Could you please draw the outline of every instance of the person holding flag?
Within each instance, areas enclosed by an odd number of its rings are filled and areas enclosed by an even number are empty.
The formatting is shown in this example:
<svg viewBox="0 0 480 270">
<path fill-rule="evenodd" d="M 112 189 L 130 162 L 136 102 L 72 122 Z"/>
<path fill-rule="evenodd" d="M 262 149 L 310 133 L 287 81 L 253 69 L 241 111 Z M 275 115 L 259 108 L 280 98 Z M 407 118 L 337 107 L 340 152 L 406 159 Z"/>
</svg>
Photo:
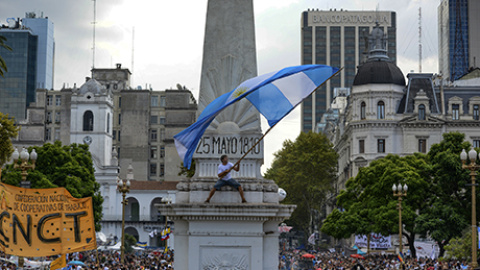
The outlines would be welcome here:
<svg viewBox="0 0 480 270">
<path fill-rule="evenodd" d="M 227 155 L 222 155 L 220 159 L 221 163 L 218 168 L 218 175 L 219 179 L 211 190 L 209 196 L 204 203 L 209 203 L 216 190 L 220 190 L 223 186 L 227 185 L 237 189 L 241 197 L 243 203 L 247 202 L 244 196 L 243 190 L 240 184 L 236 180 L 232 178 L 231 174 L 231 170 L 239 171 L 239 163 L 233 164 L 229 161 Z"/>
</svg>

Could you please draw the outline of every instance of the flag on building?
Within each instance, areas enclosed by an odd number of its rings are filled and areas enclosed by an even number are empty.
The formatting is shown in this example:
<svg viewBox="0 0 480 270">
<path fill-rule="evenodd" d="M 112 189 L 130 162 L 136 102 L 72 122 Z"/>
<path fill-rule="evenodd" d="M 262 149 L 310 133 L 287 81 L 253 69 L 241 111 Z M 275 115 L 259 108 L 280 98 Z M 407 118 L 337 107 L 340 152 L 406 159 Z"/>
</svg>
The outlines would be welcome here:
<svg viewBox="0 0 480 270">
<path fill-rule="evenodd" d="M 175 145 L 185 167 L 190 168 L 193 155 L 199 141 L 210 124 L 219 113 L 229 106 L 246 97 L 267 120 L 269 125 L 273 126 L 287 115 L 319 86 L 335 74 L 339 69 L 323 65 L 303 65 L 284 68 L 279 71 L 266 74 L 246 80 L 233 90 L 220 96 L 211 102 L 202 112 L 195 123 L 174 136 Z"/>
</svg>

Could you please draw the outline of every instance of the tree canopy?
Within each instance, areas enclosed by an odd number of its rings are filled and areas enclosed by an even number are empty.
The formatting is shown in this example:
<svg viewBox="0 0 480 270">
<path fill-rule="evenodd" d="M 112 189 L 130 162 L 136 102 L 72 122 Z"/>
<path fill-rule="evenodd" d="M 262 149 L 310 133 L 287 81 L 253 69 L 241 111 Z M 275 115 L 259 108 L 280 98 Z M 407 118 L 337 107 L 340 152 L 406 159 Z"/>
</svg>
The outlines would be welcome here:
<svg viewBox="0 0 480 270">
<path fill-rule="evenodd" d="M 0 76 L 3 77 L 4 77 L 4 73 L 8 71 L 8 69 L 5 61 L 0 55 Z M 9 51 L 12 51 L 12 48 L 10 47 L 5 43 L 7 40 L 4 36 L 0 36 L 0 49 L 2 48 Z"/>
<path fill-rule="evenodd" d="M 97 232 L 101 229 L 99 222 L 102 218 L 102 208 L 103 198 L 99 192 L 100 185 L 96 180 L 94 176 L 94 169 L 92 159 L 87 145 L 83 144 L 74 144 L 62 146 L 57 140 L 54 144 L 47 143 L 40 147 L 34 147 L 38 155 L 35 170 L 30 171 L 27 178 L 31 183 L 31 188 L 43 188 L 64 187 L 70 192 L 72 196 L 77 198 L 92 197 L 95 221 Z M 20 185 L 21 178 L 20 171 L 13 168 L 13 165 L 7 165 L 5 172 L 2 176 L 2 182 L 16 186 Z M 32 146 L 29 150 L 31 152 Z"/>
<path fill-rule="evenodd" d="M 15 121 L 9 118 L 8 114 L 2 114 L 0 111 L 0 177 L 1 175 L 1 169 L 6 162 L 10 160 L 11 155 L 14 150 L 12 146 L 11 139 L 17 136 L 20 129 L 19 127 L 15 125 Z"/>
<path fill-rule="evenodd" d="M 442 256 L 444 252 L 444 247 L 452 238 L 461 236 L 462 232 L 469 223 L 471 206 L 470 189 L 465 187 L 469 180 L 468 171 L 462 170 L 459 155 L 462 148 L 469 149 L 471 144 L 464 142 L 464 135 L 457 132 L 443 134 L 443 141 L 432 146 L 428 154 L 417 153 L 407 156 L 389 155 L 384 158 L 373 161 L 366 167 L 360 169 L 356 177 L 349 179 L 346 184 L 346 189 L 341 191 L 337 198 L 337 205 L 339 209 L 334 210 L 327 218 L 322 227 L 322 231 L 336 238 L 346 238 L 353 234 L 359 234 L 380 233 L 386 235 L 399 233 L 397 199 L 393 195 L 392 189 L 393 184 L 403 183 L 409 186 L 407 197 L 403 198 L 402 209 L 403 232 L 408 241 L 412 256 L 416 255 L 414 244 L 416 235 L 429 236 L 438 242 Z"/>
<path fill-rule="evenodd" d="M 271 167 L 266 171 L 265 178 L 273 180 L 282 188 L 287 192 L 287 198 L 282 202 L 290 204 L 296 204 L 297 206 L 291 217 L 287 222 L 306 232 L 312 233 L 315 225 L 319 224 L 320 214 L 330 192 L 336 179 L 337 158 L 337 154 L 334 150 L 332 145 L 324 134 L 311 132 L 307 133 L 302 132 L 295 141 L 287 140 L 283 143 L 282 149 L 276 153 Z"/>
</svg>

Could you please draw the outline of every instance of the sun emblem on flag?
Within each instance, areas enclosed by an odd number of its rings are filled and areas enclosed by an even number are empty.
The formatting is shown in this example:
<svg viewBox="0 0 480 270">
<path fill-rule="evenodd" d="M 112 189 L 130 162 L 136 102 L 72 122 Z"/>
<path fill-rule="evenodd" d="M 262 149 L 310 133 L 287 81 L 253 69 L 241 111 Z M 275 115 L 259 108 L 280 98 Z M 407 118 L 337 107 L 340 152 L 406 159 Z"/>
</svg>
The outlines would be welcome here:
<svg viewBox="0 0 480 270">
<path fill-rule="evenodd" d="M 232 96 L 234 97 L 232 98 L 237 98 L 242 95 L 248 91 L 248 88 L 246 87 L 240 87 L 236 89 Z"/>
</svg>

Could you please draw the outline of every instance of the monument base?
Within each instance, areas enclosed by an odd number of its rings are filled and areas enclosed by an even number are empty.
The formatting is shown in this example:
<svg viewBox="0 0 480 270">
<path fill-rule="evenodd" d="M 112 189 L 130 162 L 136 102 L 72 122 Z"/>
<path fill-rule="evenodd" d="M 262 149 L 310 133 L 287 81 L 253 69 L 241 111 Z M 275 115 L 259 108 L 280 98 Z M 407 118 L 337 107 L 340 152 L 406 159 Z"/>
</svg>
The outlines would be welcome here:
<svg viewBox="0 0 480 270">
<path fill-rule="evenodd" d="M 290 216 L 295 207 L 294 205 L 283 205 L 276 203 L 245 204 L 237 203 L 202 203 L 184 203 L 167 205 L 163 204 L 156 205 L 162 213 L 175 222 L 174 234 L 175 248 L 175 268 L 189 270 L 231 269 L 246 270 L 278 270 L 279 238 L 278 224 Z M 227 194 L 233 196 L 238 196 L 238 194 Z"/>
</svg>

